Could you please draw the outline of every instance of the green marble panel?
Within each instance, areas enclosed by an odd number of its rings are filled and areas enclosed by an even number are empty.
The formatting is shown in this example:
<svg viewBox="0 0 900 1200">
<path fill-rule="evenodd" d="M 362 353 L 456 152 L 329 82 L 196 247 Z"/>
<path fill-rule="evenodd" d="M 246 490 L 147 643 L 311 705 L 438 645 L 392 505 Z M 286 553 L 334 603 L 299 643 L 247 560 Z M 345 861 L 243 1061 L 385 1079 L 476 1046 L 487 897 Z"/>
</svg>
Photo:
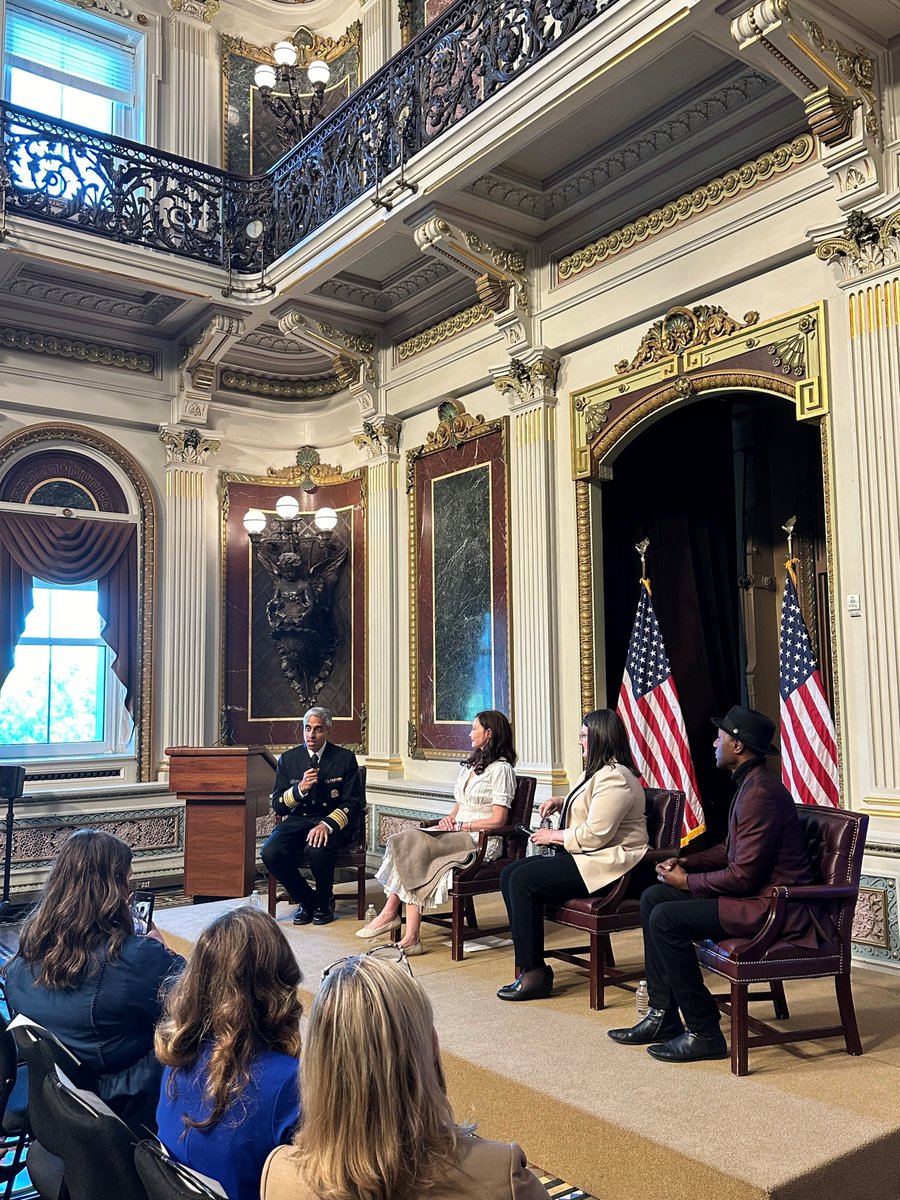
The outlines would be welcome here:
<svg viewBox="0 0 900 1200">
<path fill-rule="evenodd" d="M 489 463 L 432 480 L 434 619 L 434 712 L 436 722 L 469 722 L 478 711 L 493 707 L 493 623 L 490 467 Z"/>
</svg>

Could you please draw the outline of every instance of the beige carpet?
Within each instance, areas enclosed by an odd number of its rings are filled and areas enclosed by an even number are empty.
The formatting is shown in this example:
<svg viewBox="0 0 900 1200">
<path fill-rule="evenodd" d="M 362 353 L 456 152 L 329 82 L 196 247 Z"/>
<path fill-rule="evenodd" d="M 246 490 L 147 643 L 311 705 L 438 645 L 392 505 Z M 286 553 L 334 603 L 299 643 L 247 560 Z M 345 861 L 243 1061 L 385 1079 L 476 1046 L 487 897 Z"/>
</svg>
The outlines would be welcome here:
<svg viewBox="0 0 900 1200">
<path fill-rule="evenodd" d="M 900 1200 L 900 1028 L 897 1020 L 900 978 L 865 968 L 854 969 L 854 991 L 865 1054 L 860 1058 L 847 1057 L 840 1039 L 750 1051 L 750 1077 L 735 1079 L 727 1061 L 676 1066 L 656 1063 L 642 1048 L 619 1047 L 607 1038 L 606 1029 L 634 1022 L 634 997 L 623 989 L 609 989 L 606 1009 L 596 1014 L 589 1007 L 586 975 L 577 968 L 555 963 L 558 992 L 551 1000 L 515 1005 L 496 1000 L 496 988 L 511 980 L 512 956 L 508 946 L 479 951 L 453 964 L 443 930 L 425 925 L 423 939 L 429 951 L 412 965 L 432 1001 L 457 1117 L 475 1120 L 482 1135 L 521 1142 L 531 1161 L 603 1200 L 757 1200 Z M 322 969 L 337 958 L 367 947 L 352 935 L 358 926 L 351 903 L 341 903 L 341 919 L 328 927 L 292 927 L 287 905 L 280 906 L 279 919 L 297 954 L 309 993 L 314 992 Z M 204 925 L 232 902 L 160 911 L 157 920 L 172 945 L 187 951 Z M 833 988 L 829 980 L 787 987 L 793 1017 L 807 1025 L 833 1022 Z M 630 933 L 615 940 L 616 957 L 622 965 L 640 957 L 639 935 Z M 548 943 L 566 944 L 566 932 L 550 926 Z M 478 904 L 486 925 L 497 907 L 489 900 Z"/>
</svg>

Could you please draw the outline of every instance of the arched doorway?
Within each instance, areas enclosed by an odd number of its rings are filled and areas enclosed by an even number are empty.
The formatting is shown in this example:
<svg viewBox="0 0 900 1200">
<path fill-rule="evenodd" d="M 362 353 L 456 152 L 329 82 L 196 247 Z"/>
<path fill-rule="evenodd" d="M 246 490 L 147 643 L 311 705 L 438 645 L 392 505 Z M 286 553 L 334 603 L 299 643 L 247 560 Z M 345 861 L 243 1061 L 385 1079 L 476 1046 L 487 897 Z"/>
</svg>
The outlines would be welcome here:
<svg viewBox="0 0 900 1200">
<path fill-rule="evenodd" d="M 602 485 L 602 565 L 604 606 L 605 691 L 610 698 L 618 693 L 638 591 L 639 561 L 634 546 L 647 537 L 650 542 L 648 565 L 656 610 L 679 691 L 711 837 L 720 832 L 732 788 L 713 765 L 711 714 L 723 714 L 732 703 L 746 703 L 779 718 L 779 618 L 787 547 L 781 525 L 790 517 L 797 516 L 794 551 L 800 555 L 806 619 L 828 680 L 830 659 L 822 463 L 818 423 L 797 423 L 793 406 L 781 396 L 731 391 L 704 393 L 691 404 L 670 409 L 636 436 L 614 460 L 611 479 Z"/>
</svg>

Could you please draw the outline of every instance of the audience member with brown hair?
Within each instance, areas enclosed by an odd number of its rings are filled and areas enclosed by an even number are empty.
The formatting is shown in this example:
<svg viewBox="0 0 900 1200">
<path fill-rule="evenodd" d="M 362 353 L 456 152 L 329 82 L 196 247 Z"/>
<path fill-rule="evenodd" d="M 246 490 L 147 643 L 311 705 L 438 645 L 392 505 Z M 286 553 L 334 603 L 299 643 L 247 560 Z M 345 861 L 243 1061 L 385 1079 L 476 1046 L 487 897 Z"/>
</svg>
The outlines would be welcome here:
<svg viewBox="0 0 900 1200">
<path fill-rule="evenodd" d="M 297 991 L 302 975 L 284 934 L 267 915 L 246 906 L 225 913 L 201 933 L 187 968 L 168 997 L 165 1016 L 156 1035 L 157 1055 L 166 1068 L 158 1111 L 159 1137 L 173 1157 L 183 1164 L 220 1181 L 230 1200 L 258 1200 L 262 1166 L 271 1149 L 290 1140 L 299 1119 L 298 1085 L 301 1003 Z"/>
<path fill-rule="evenodd" d="M 400 944 L 408 956 L 423 953 L 420 932 L 422 913 L 446 904 L 453 870 L 472 858 L 479 833 L 502 827 L 506 823 L 516 788 L 514 769 L 517 758 L 508 717 L 496 710 L 484 710 L 474 717 L 470 733 L 472 752 L 463 762 L 455 784 L 453 809 L 433 827 L 446 836 L 436 837 L 433 831 L 410 828 L 389 837 L 383 862 L 375 876 L 385 887 L 387 902 L 380 914 L 356 933 L 359 938 L 373 938 L 400 927 L 400 902 L 406 903 L 406 932 Z M 484 861 L 495 859 L 502 852 L 502 838 L 489 839 Z"/>
<path fill-rule="evenodd" d="M 394 947 L 383 946 L 365 955 L 340 960 L 327 970 L 312 1008 L 301 1072 L 304 1107 L 303 1122 L 292 1147 L 275 1149 L 263 1169 L 261 1200 L 547 1200 L 547 1192 L 525 1165 L 525 1157 L 519 1145 L 478 1139 L 456 1124 L 447 1095 L 430 1001 L 412 976 L 404 956 Z"/>
<path fill-rule="evenodd" d="M 19 949 L 6 968 L 6 993 L 11 1015 L 22 1014 L 53 1032 L 96 1077 L 98 1094 L 139 1133 L 153 1129 L 162 1069 L 153 1052 L 153 1031 L 161 1013 L 161 990 L 166 979 L 180 970 L 185 960 L 168 950 L 155 926 L 148 935 L 137 935 L 130 905 L 132 852 L 124 841 L 104 831 L 78 830 L 62 845 L 36 906 L 22 927 Z"/>
</svg>

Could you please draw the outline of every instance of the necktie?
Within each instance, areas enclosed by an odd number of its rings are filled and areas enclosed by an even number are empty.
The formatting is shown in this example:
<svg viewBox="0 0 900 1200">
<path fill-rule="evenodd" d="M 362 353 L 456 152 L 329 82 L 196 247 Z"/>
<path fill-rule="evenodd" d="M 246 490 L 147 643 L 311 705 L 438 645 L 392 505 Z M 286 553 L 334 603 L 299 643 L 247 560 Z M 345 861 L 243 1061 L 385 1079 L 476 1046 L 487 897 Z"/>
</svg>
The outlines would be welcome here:
<svg viewBox="0 0 900 1200">
<path fill-rule="evenodd" d="M 317 754 L 314 753 L 310 755 L 310 765 L 311 769 L 317 770 L 319 765 L 319 758 Z"/>
</svg>

